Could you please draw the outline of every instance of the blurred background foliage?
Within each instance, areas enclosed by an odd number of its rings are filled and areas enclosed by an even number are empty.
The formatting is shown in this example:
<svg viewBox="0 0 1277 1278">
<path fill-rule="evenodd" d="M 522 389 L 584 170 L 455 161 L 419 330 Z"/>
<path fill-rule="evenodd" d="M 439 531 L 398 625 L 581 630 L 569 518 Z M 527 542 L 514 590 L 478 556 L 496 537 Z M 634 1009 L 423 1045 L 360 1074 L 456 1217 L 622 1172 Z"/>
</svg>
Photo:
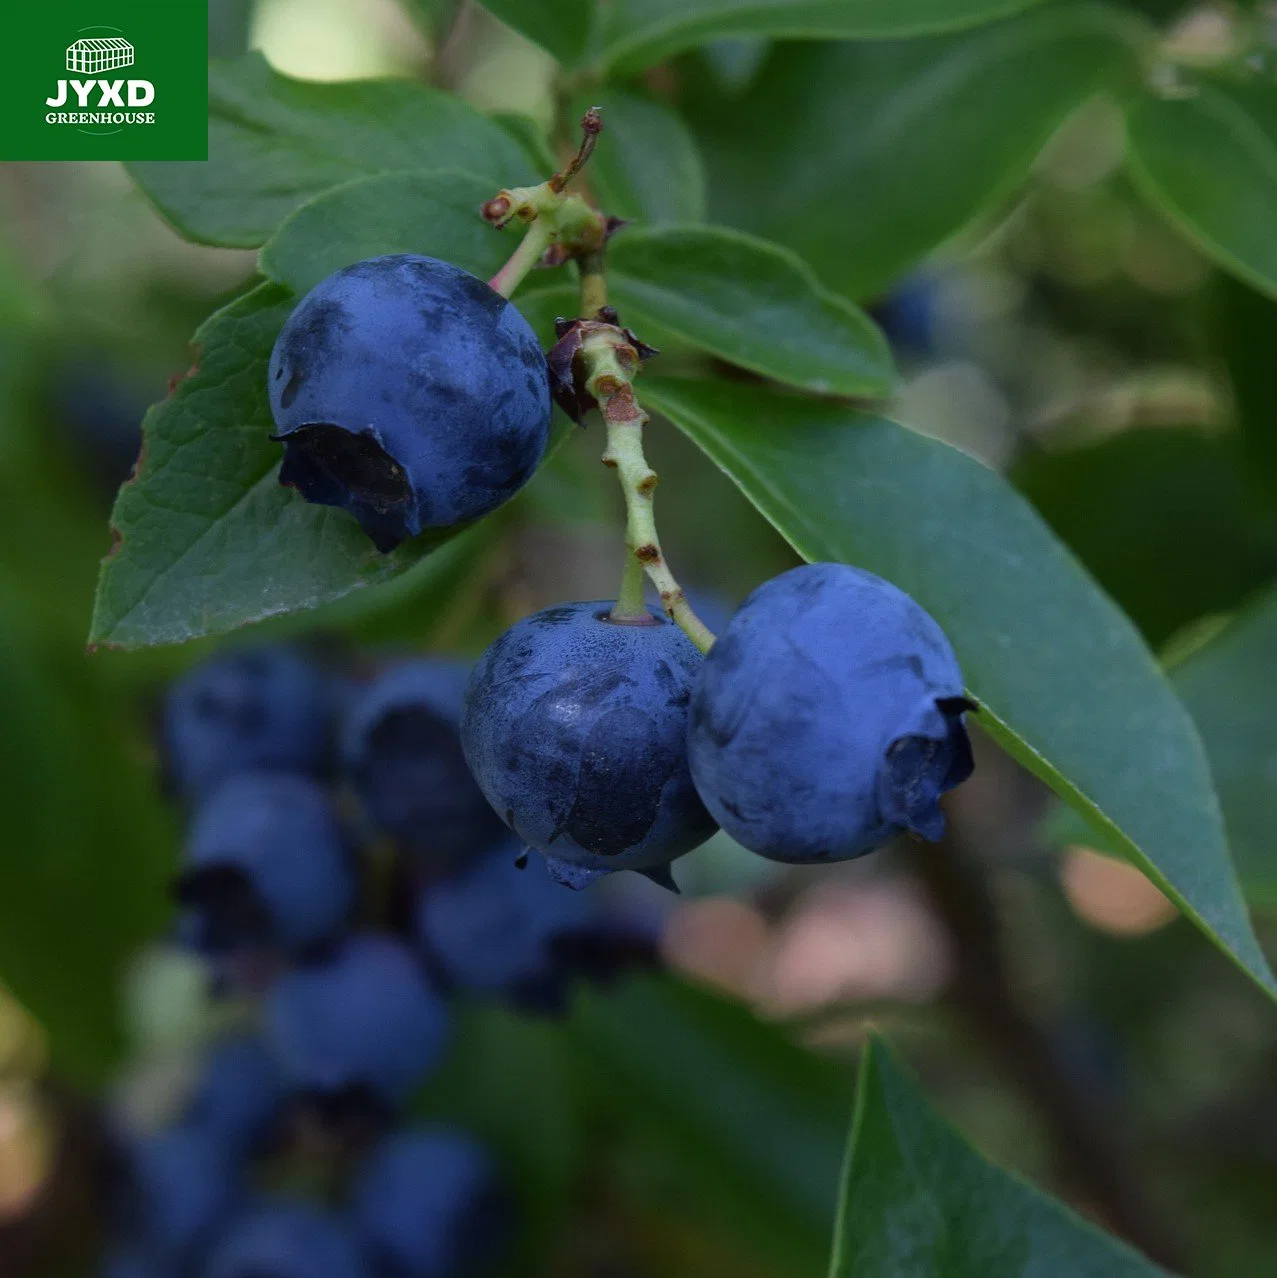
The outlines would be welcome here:
<svg viewBox="0 0 1277 1278">
<path fill-rule="evenodd" d="M 1277 940 L 1277 849 L 1270 813 L 1277 773 L 1277 301 L 1214 267 L 1132 185 L 1110 48 L 1060 5 L 1046 34 L 1008 25 L 894 44 L 717 40 L 617 85 L 555 84 L 549 57 L 475 4 L 420 0 L 212 0 L 209 48 L 218 56 L 258 47 L 280 71 L 315 80 L 406 75 L 448 87 L 530 139 L 597 99 L 613 124 L 589 180 L 613 213 L 732 223 L 795 247 L 829 286 L 867 304 L 889 335 L 904 375 L 895 413 L 1007 473 L 1166 660 L 1208 746 L 1240 873 L 1270 955 Z M 515 1171 L 526 1211 L 519 1273 L 798 1276 L 823 1268 L 856 1057 L 869 1022 L 887 1027 L 944 1111 L 983 1148 L 1120 1230 L 1121 1203 L 1097 1198 L 1096 1159 L 1141 1200 L 1128 1205 L 1192 1274 L 1245 1278 L 1277 1271 L 1277 1022 L 1266 1004 L 1136 870 L 1079 845 L 1085 834 L 1052 817 L 1043 790 L 983 739 L 979 771 L 951 805 L 965 879 L 949 883 L 912 847 L 828 871 L 793 871 L 744 857 L 723 837 L 688 859 L 679 900 L 625 883 L 631 906 L 660 915 L 670 978 L 583 994 L 563 1025 L 469 1007 L 453 1067 L 432 1084 L 421 1109 L 461 1117 L 489 1137 Z M 141 414 L 190 363 L 189 333 L 251 278 L 254 255 L 179 242 L 117 165 L 0 167 L 0 713 L 6 747 L 0 783 L 0 1273 L 59 1275 L 67 1222 L 78 1219 L 94 1146 L 91 1098 L 131 1059 L 168 1060 L 191 1032 L 186 977 L 137 957 L 166 926 L 175 826 L 157 791 L 148 715 L 163 683 L 210 647 L 84 654 L 83 640 L 113 492 L 134 463 Z M 608 594 L 619 547 L 616 496 L 588 437 L 562 450 L 515 506 L 397 581 L 253 634 L 312 634 L 333 645 L 425 645 L 474 653 L 510 620 L 558 599 Z M 684 578 L 727 608 L 793 554 L 703 454 L 659 423 L 650 434 L 665 536 Z M 1109 16 L 1158 20 L 1184 74 L 1271 55 L 1272 6 L 1141 0 Z M 931 98 L 911 97 L 924 69 L 951 67 Z M 1098 1152 L 1068 1130 L 1071 1104 L 1085 1111 Z M 885 228 L 893 232 L 874 253 L 846 251 Z M 692 178 L 663 184 L 662 169 L 681 166 Z"/>
</svg>

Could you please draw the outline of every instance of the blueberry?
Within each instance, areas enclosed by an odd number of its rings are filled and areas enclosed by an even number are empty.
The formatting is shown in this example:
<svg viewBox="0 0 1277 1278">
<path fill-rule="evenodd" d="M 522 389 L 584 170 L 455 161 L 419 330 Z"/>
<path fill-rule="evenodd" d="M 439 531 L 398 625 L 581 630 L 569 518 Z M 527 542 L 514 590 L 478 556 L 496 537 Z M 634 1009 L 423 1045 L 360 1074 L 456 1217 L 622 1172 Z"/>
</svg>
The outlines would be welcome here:
<svg viewBox="0 0 1277 1278">
<path fill-rule="evenodd" d="M 899 351 L 917 357 L 933 356 L 936 352 L 941 288 L 936 276 L 919 272 L 904 279 L 870 308 L 871 315 L 879 324 L 893 347 Z"/>
<path fill-rule="evenodd" d="M 594 911 L 581 895 L 566 891 L 551 880 L 543 863 L 527 864 L 522 870 L 514 862 L 522 847 L 508 838 L 456 875 L 427 887 L 420 897 L 416 917 L 418 939 L 453 986 L 486 994 L 518 994 L 521 989 L 555 975 L 554 942 L 589 928 Z"/>
<path fill-rule="evenodd" d="M 937 840 L 945 828 L 937 798 L 971 774 L 972 758 L 963 715 L 968 708 L 958 663 L 941 628 L 919 605 L 889 582 L 850 566 L 827 563 L 797 567 L 762 585 L 749 596 L 711 650 L 692 701 L 689 746 L 692 771 L 699 793 L 725 830 L 748 849 L 777 861 L 845 860 L 867 852 L 903 829 Z"/>
<path fill-rule="evenodd" d="M 235 1150 L 211 1132 L 192 1124 L 184 1124 L 131 1139 L 125 1150 L 125 1174 L 116 1189 L 122 1194 L 122 1231 L 126 1240 L 158 1268 L 180 1268 L 189 1264 L 214 1233 L 239 1205 L 243 1194 L 242 1170 Z"/>
<path fill-rule="evenodd" d="M 307 501 L 346 509 L 383 553 L 426 528 L 451 526 L 489 513 L 513 495 L 533 474 L 546 449 L 551 410 L 546 360 L 529 325 L 516 308 L 480 280 L 453 265 L 423 256 L 393 255 L 361 261 L 328 277 L 303 298 L 280 332 L 270 360 L 268 388 L 272 414 L 286 449 L 279 482 L 296 488 Z"/>
<path fill-rule="evenodd" d="M 425 658 L 400 662 L 387 668 L 355 698 L 340 735 L 343 766 L 371 824 L 395 838 L 401 847 L 446 863 L 489 847 L 505 832 L 473 779 L 462 752 L 458 726 L 469 667 L 458 662 Z"/>
<path fill-rule="evenodd" d="M 260 1204 L 236 1220 L 214 1247 L 200 1273 L 200 1278 L 372 1278 L 373 1270 L 359 1241 L 340 1218 L 302 1202 L 278 1200 Z"/>
<path fill-rule="evenodd" d="M 247 1153 L 259 1144 L 275 1124 L 284 1096 L 283 1082 L 277 1065 L 263 1041 L 255 1035 L 239 1034 L 225 1038 L 210 1048 L 197 1083 L 187 1105 L 185 1117 L 187 1122 L 213 1134 L 230 1147 Z"/>
<path fill-rule="evenodd" d="M 504 1204 L 491 1159 L 484 1149 L 464 1134 L 443 1127 L 398 1133 L 383 1140 L 369 1155 L 353 1187 L 351 1213 L 355 1228 L 379 1263 L 386 1278 L 449 1278 L 471 1272 L 498 1249 L 504 1229 Z"/>
<path fill-rule="evenodd" d="M 290 1087 L 326 1102 L 366 1101 L 383 1110 L 394 1111 L 438 1061 L 446 1044 L 448 1025 L 446 1006 L 430 988 L 410 950 L 394 941 L 377 935 L 355 935 L 325 960 L 296 968 L 279 978 L 267 997 L 266 1035 Z"/>
<path fill-rule="evenodd" d="M 241 773 L 227 780 L 196 812 L 176 886 L 177 895 L 184 908 L 182 935 L 196 948 L 214 954 L 261 947 L 299 952 L 339 933 L 348 918 L 355 892 L 351 855 L 325 792 L 312 779 L 284 773 Z"/>
<path fill-rule="evenodd" d="M 167 777 L 177 793 L 185 799 L 201 798 L 232 773 L 257 769 L 271 769 L 316 774 L 323 770 L 329 755 L 329 691 L 324 672 L 286 647 L 240 651 L 199 665 L 176 683 L 167 698 L 162 721 L 162 750 Z"/>
<path fill-rule="evenodd" d="M 702 843 L 716 828 L 693 788 L 686 756 L 687 705 L 703 662 L 699 652 L 671 621 L 654 615 L 648 624 L 613 623 L 608 602 L 579 602 L 550 608 L 524 619 L 501 636 L 480 659 L 467 688 L 461 735 L 468 763 L 490 803 L 525 843 L 545 854 L 555 878 L 578 887 L 599 874 L 622 869 L 636 869 L 671 887 L 668 863 Z"/>
</svg>

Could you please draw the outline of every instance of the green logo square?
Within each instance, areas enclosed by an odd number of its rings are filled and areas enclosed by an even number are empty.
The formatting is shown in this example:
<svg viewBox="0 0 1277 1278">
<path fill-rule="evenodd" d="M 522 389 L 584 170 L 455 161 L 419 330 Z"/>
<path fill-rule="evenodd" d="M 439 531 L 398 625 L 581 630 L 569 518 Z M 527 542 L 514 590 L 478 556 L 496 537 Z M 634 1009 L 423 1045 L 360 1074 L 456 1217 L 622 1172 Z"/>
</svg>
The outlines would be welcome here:
<svg viewBox="0 0 1277 1278">
<path fill-rule="evenodd" d="M 208 156 L 207 8 L 186 0 L 53 0 L 49 3 L 18 6 L 5 19 L 9 49 L 6 74 L 0 80 L 0 160 L 206 160 Z"/>
</svg>

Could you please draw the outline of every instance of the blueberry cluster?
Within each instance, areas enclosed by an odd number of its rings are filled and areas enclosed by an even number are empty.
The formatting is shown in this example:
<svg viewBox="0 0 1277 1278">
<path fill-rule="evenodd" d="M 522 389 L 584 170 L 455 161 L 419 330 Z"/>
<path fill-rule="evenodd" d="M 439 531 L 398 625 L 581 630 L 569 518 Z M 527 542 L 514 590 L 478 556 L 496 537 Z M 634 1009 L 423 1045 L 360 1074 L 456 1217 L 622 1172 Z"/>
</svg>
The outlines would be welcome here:
<svg viewBox="0 0 1277 1278">
<path fill-rule="evenodd" d="M 275 344 L 268 383 L 272 410 L 286 449 L 280 477 L 309 500 L 345 507 L 383 552 L 427 526 L 456 524 L 494 508 L 528 479 L 545 449 L 550 387 L 578 418 L 597 405 L 609 428 L 608 462 L 621 473 L 620 449 L 627 452 L 627 512 L 650 537 L 629 549 L 657 583 L 670 616 L 610 601 L 572 602 L 543 610 L 513 626 L 483 654 L 462 697 L 409 671 L 390 677 L 351 719 L 344 755 L 370 814 L 409 843 L 423 834 L 444 849 L 486 818 L 465 768 L 519 845 L 539 850 L 554 882 L 579 889 L 605 874 L 629 868 L 674 889 L 670 864 L 723 828 L 748 849 L 776 861 L 805 863 L 855 858 L 903 831 L 936 841 L 945 827 L 938 800 L 973 770 L 961 671 L 942 629 L 913 599 L 874 574 L 834 562 L 798 567 L 756 589 L 714 642 L 666 570 L 649 516 L 654 475 L 633 449 L 644 420 L 628 383 L 642 358 L 653 354 L 604 307 L 591 319 L 559 322 L 560 340 L 546 361 L 524 319 L 488 285 L 436 259 L 400 255 L 370 259 L 337 272 L 304 297 Z M 464 758 L 449 753 L 429 779 L 401 769 L 400 750 L 415 759 L 421 724 L 402 722 L 392 706 L 410 684 L 412 695 L 460 722 Z M 462 908 L 436 898 L 417 913 L 440 951 L 465 946 Z M 200 927 L 224 928 L 226 915 L 245 921 L 223 868 L 195 885 L 207 906 Z M 496 860 L 455 882 L 452 891 L 504 901 L 506 872 Z M 336 869 L 323 888 L 317 883 L 306 922 L 319 932 L 339 893 Z M 587 113 L 580 167 L 601 125 Z M 606 374 L 587 376 L 587 345 Z M 438 811 L 442 792 L 455 795 L 455 810 Z M 546 187 L 553 208 L 565 178 Z M 441 953 L 444 970 L 468 965 Z"/>
<path fill-rule="evenodd" d="M 236 651 L 196 668 L 172 688 L 162 711 L 161 746 L 168 786 L 189 817 L 175 889 L 178 942 L 201 955 L 213 977 L 222 1029 L 203 1053 L 199 1075 L 160 1128 L 117 1123 L 117 1165 L 112 1181 L 113 1251 L 106 1278 L 450 1278 L 475 1272 L 501 1243 L 511 1213 L 491 1154 L 467 1134 L 444 1126 L 404 1126 L 413 1096 L 450 1049 L 450 995 L 459 992 L 542 1011 L 558 1007 L 571 977 L 643 955 L 645 939 L 603 914 L 595 901 L 556 887 L 540 863 L 520 867 L 521 851 L 471 778 L 458 736 L 467 668 L 455 662 L 422 658 L 391 663 L 363 680 L 334 672 L 289 647 Z"/>
<path fill-rule="evenodd" d="M 814 564 L 786 572 L 750 594 L 704 659 L 672 621 L 654 613 L 645 620 L 616 621 L 607 601 L 560 605 L 524 619 L 501 636 L 480 659 L 469 682 L 461 736 L 475 780 L 520 840 L 543 853 L 555 880 L 578 888 L 613 870 L 634 869 L 672 888 L 670 864 L 722 827 L 749 850 L 776 861 L 806 863 L 858 857 L 904 831 L 935 841 L 945 829 L 938 798 L 968 777 L 973 767 L 960 669 L 941 628 L 917 603 L 881 578 L 842 564 Z"/>
</svg>

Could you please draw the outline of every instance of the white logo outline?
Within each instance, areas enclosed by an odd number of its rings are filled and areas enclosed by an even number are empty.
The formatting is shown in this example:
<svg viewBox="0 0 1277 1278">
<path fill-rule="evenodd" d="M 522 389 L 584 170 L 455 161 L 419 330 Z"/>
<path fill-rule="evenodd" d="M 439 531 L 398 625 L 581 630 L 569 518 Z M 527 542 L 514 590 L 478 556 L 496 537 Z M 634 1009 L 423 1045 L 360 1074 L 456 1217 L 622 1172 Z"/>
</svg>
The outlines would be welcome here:
<svg viewBox="0 0 1277 1278">
<path fill-rule="evenodd" d="M 127 40 L 120 37 L 85 37 L 75 40 L 66 50 L 66 70 L 83 74 L 93 74 L 135 65 L 135 47 Z"/>
</svg>

